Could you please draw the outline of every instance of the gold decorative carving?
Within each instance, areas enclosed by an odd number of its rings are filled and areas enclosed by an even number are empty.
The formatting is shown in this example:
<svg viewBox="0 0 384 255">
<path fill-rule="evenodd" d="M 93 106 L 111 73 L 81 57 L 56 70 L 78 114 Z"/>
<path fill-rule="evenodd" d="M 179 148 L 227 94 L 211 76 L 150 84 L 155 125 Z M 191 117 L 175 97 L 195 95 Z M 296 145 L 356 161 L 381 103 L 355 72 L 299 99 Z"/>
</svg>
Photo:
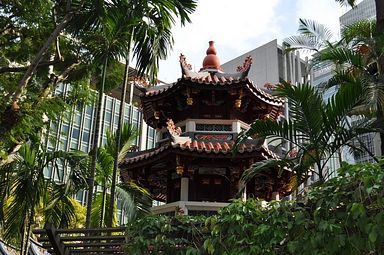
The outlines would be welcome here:
<svg viewBox="0 0 384 255">
<path fill-rule="evenodd" d="M 184 171 L 184 167 L 182 166 L 176 166 L 176 173 L 179 175 L 183 175 Z"/>
<path fill-rule="evenodd" d="M 192 97 L 188 97 L 186 100 L 187 105 L 191 106 L 192 104 L 193 106 L 193 98 Z"/>
<path fill-rule="evenodd" d="M 154 114 L 154 118 L 156 119 L 160 119 L 161 114 L 160 111 L 155 111 Z"/>
<path fill-rule="evenodd" d="M 241 107 L 241 99 L 236 99 L 235 102 L 235 108 L 240 109 Z"/>
<path fill-rule="evenodd" d="M 235 100 L 235 104 L 234 105 L 236 109 L 240 109 L 242 104 L 242 101 L 241 100 L 244 94 L 243 93 L 243 89 L 241 89 L 239 93 L 239 95 L 238 99 Z"/>
<path fill-rule="evenodd" d="M 176 155 L 176 173 L 179 175 L 183 175 L 184 171 L 184 166 L 182 164 L 181 159 L 179 155 Z"/>
</svg>

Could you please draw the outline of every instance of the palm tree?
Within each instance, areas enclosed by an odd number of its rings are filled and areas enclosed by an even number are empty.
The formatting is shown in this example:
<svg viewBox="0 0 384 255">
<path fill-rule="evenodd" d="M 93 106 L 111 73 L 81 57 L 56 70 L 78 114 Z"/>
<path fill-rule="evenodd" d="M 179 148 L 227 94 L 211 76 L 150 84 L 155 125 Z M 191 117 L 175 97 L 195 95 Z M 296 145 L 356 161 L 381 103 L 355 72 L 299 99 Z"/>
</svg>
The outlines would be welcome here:
<svg viewBox="0 0 384 255">
<path fill-rule="evenodd" d="M 9 164 L 1 166 L 0 171 L 2 178 L 0 184 L 1 189 L 0 210 L 2 211 L 0 220 L 2 227 L 1 231 L 5 239 L 14 239 L 21 240 L 21 255 L 27 254 L 29 243 L 29 239 L 31 232 L 31 227 L 35 220 L 37 213 L 42 212 L 46 222 L 52 223 L 58 226 L 67 226 L 74 217 L 74 205 L 71 198 L 77 191 L 86 187 L 86 181 L 87 177 L 85 164 L 87 155 L 81 152 L 76 151 L 66 152 L 62 151 L 50 152 L 43 151 L 37 146 L 24 144 L 20 149 L 14 161 Z M 44 175 L 44 169 L 50 166 L 54 169 L 58 169 L 57 160 L 66 160 L 70 168 L 61 184 L 56 183 L 52 180 L 46 179 Z"/>
<path fill-rule="evenodd" d="M 87 37 L 87 45 L 95 60 L 102 68 L 101 80 L 99 84 L 98 92 L 99 94 L 96 112 L 96 118 L 94 124 L 92 156 L 90 176 L 88 183 L 87 216 L 86 214 L 86 227 L 90 227 L 90 222 L 94 189 L 94 178 L 96 169 L 98 148 L 100 141 L 100 137 L 101 115 L 103 107 L 104 92 L 108 62 L 120 59 L 128 53 L 129 35 L 130 28 L 132 24 L 129 24 L 121 11 L 116 8 L 107 8 L 100 15 L 100 23 Z"/>
<path fill-rule="evenodd" d="M 384 35 L 377 32 L 376 23 L 369 21 L 361 21 L 343 28 L 341 33 L 342 37 L 340 41 L 336 42 L 330 42 L 331 36 L 328 29 L 322 25 L 310 20 L 300 20 L 300 24 L 299 29 L 300 35 L 290 37 L 285 40 L 292 46 L 288 50 L 299 49 L 305 49 L 317 52 L 314 62 L 315 64 L 327 61 L 334 63 L 335 69 L 335 75 L 328 83 L 327 87 L 338 85 L 347 85 L 351 80 L 354 82 L 358 81 L 363 88 L 364 97 L 360 103 L 350 114 L 363 114 L 368 117 L 372 117 L 375 112 L 379 127 L 383 129 L 383 122 L 384 118 L 383 114 L 384 100 L 384 80 L 380 63 L 381 59 L 384 55 L 384 45 L 383 41 Z M 381 151 L 384 152 L 384 133 L 380 133 L 381 139 Z M 361 146 L 365 146 L 358 137 Z"/>
<path fill-rule="evenodd" d="M 116 153 L 117 133 L 113 134 L 110 130 L 107 130 L 107 142 L 103 147 L 98 149 L 98 158 L 96 175 L 95 177 L 97 185 L 102 186 L 102 192 L 97 193 L 93 204 L 91 222 L 91 227 L 102 227 L 106 226 L 106 220 L 111 217 L 114 223 L 116 216 L 116 205 L 115 201 L 113 210 L 106 210 L 106 206 L 110 200 L 110 196 L 107 191 L 112 186 L 112 180 L 114 164 L 114 156 Z M 126 184 L 120 184 L 117 188 L 116 186 L 118 196 L 123 204 L 123 208 L 128 219 L 129 220 L 135 219 L 136 215 L 148 212 L 148 209 L 151 205 L 150 193 L 132 183 L 128 183 Z M 134 141 L 138 135 L 138 130 L 132 125 L 127 123 L 122 126 L 121 139 L 122 145 L 117 153 L 117 161 L 120 163 L 131 148 Z"/>
<path fill-rule="evenodd" d="M 380 62 L 384 55 L 384 35 L 377 32 L 376 23 L 369 21 L 360 21 L 342 29 L 342 39 L 337 45 L 328 47 L 322 53 L 320 58 L 324 61 L 331 61 L 337 65 L 336 74 L 329 82 L 328 86 L 341 85 L 348 85 L 351 79 L 358 80 L 363 89 L 364 96 L 359 104 L 355 109 L 355 114 L 362 114 L 368 117 L 376 116 L 377 124 L 382 131 L 384 128 L 384 79 L 383 72 Z M 380 132 L 381 142 L 381 153 L 384 154 L 384 133 Z"/>
<path fill-rule="evenodd" d="M 124 103 L 126 99 L 126 94 L 129 78 L 129 69 L 130 57 L 129 52 L 133 48 L 133 58 L 136 58 L 138 73 L 140 75 L 146 74 L 154 85 L 157 83 L 157 74 L 160 59 L 165 59 L 168 54 L 168 49 L 172 46 L 173 42 L 171 31 L 172 26 L 175 24 L 174 16 L 180 18 L 181 25 L 185 25 L 186 22 L 190 22 L 189 15 L 196 9 L 196 3 L 192 0 L 177 1 L 173 0 L 163 1 L 151 0 L 153 1 L 135 1 L 134 3 L 130 1 L 120 2 L 119 9 L 127 10 L 124 17 L 129 17 L 129 22 L 137 24 L 131 27 L 128 53 L 125 57 L 126 63 L 126 67 L 124 76 L 123 91 L 121 98 L 121 102 L 119 114 L 119 119 L 117 133 L 117 139 L 115 153 L 119 150 L 121 144 L 120 139 L 121 128 L 123 124 L 124 116 Z M 109 210 L 113 210 L 115 198 L 116 179 L 118 166 L 117 154 L 116 153 L 113 172 Z M 112 226 L 112 218 L 110 217 L 107 222 L 107 226 Z"/>
<path fill-rule="evenodd" d="M 271 167 L 281 167 L 290 166 L 297 176 L 297 180 L 302 180 L 301 176 L 305 176 L 310 172 L 313 165 L 316 166 L 320 182 L 323 182 L 327 177 L 324 172 L 326 164 L 332 156 L 335 153 L 343 146 L 354 146 L 350 142 L 355 137 L 360 134 L 372 132 L 371 122 L 365 122 L 350 128 L 346 125 L 346 116 L 361 99 L 362 89 L 358 82 L 351 83 L 350 86 L 342 87 L 329 101 L 325 102 L 319 92 L 312 86 L 308 84 L 293 86 L 285 81 L 276 87 L 274 94 L 288 99 L 290 103 L 290 110 L 291 114 L 289 120 L 282 119 L 278 122 L 269 119 L 265 120 L 257 120 L 251 124 L 250 128 L 239 136 L 238 144 L 249 137 L 257 137 L 268 138 L 272 140 L 280 140 L 291 143 L 293 147 L 282 160 L 268 160 L 257 163 L 244 173 L 243 180 L 248 182 L 257 172 L 266 170 Z"/>
</svg>

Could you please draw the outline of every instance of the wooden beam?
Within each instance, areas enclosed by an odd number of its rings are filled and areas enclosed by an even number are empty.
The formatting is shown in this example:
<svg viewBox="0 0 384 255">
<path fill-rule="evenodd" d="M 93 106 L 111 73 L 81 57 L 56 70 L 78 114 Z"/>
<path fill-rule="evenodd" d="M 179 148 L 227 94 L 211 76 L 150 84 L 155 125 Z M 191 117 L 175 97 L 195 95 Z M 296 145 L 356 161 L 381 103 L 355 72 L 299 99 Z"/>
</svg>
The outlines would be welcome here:
<svg viewBox="0 0 384 255">
<path fill-rule="evenodd" d="M 121 235 L 123 236 L 64 236 L 59 239 L 62 241 L 89 241 L 106 240 L 104 241 L 113 240 L 125 240 L 125 236 Z M 51 241 L 49 238 L 41 237 L 37 239 L 40 242 Z"/>
<path fill-rule="evenodd" d="M 113 228 L 94 228 L 88 229 L 84 228 L 72 229 L 56 229 L 57 233 L 100 233 L 100 234 L 104 232 L 125 232 L 126 228 L 127 227 L 115 227 Z"/>
<path fill-rule="evenodd" d="M 46 233 L 50 242 L 55 253 L 55 254 L 62 255 L 69 255 L 69 251 L 65 249 L 65 247 L 62 243 L 60 239 L 59 235 L 57 235 L 56 230 L 51 224 L 47 223 L 46 222 L 45 227 Z"/>
</svg>

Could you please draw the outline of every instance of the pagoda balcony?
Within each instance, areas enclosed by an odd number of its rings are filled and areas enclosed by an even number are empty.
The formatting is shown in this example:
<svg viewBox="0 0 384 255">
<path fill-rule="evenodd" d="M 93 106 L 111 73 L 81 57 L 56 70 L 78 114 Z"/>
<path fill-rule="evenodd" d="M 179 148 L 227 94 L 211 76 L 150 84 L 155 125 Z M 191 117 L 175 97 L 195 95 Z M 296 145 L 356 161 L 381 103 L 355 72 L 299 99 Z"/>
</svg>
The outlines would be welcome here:
<svg viewBox="0 0 384 255">
<path fill-rule="evenodd" d="M 181 131 L 180 137 L 189 138 L 193 140 L 204 141 L 234 141 L 238 135 L 241 131 L 249 128 L 249 125 L 239 120 L 228 120 L 206 119 L 205 120 L 199 119 L 189 119 L 176 124 L 176 127 L 179 127 Z M 158 146 L 167 143 L 170 139 L 169 131 L 165 127 L 158 133 L 157 142 Z"/>
<path fill-rule="evenodd" d="M 154 214 L 163 214 L 172 216 L 184 214 L 182 215 L 211 215 L 217 213 L 218 210 L 224 207 L 229 205 L 229 203 L 221 202 L 210 202 L 206 201 L 202 202 L 198 201 L 178 201 L 166 204 L 152 207 L 151 210 Z"/>
</svg>

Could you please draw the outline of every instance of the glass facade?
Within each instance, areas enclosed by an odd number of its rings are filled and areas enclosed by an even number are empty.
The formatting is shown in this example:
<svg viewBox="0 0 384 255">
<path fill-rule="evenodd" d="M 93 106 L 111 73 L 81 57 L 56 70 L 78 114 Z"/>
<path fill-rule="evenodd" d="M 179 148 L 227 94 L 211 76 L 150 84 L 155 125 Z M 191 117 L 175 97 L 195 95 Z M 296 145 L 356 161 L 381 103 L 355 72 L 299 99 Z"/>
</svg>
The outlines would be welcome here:
<svg viewBox="0 0 384 255">
<path fill-rule="evenodd" d="M 49 151 L 77 149 L 88 153 L 92 147 L 93 128 L 95 116 L 95 105 L 88 105 L 82 108 L 78 108 L 74 107 L 67 112 L 62 114 L 58 120 L 51 120 L 48 136 L 47 147 Z M 106 95 L 104 98 L 104 111 L 102 117 L 102 146 L 106 141 L 106 131 L 109 129 L 115 131 L 117 130 L 120 105 L 120 100 Z M 140 131 L 143 124 L 143 115 L 138 108 L 132 105 L 125 103 L 124 123 L 130 123 Z M 154 129 L 145 124 L 146 132 L 146 136 L 139 136 L 133 143 L 141 149 L 150 149 L 155 147 L 156 139 L 156 133 Z M 54 179 L 55 181 L 62 182 L 67 169 L 66 162 L 55 162 L 59 166 L 56 171 L 51 165 L 47 167 L 44 172 L 46 177 Z M 65 84 L 60 84 L 54 93 L 65 95 L 70 91 L 70 86 Z M 81 191 L 74 197 L 79 201 L 84 204 L 86 203 L 86 191 Z M 121 210 L 119 210 L 119 220 L 123 219 Z M 138 146 L 144 142 L 145 148 Z"/>
</svg>

